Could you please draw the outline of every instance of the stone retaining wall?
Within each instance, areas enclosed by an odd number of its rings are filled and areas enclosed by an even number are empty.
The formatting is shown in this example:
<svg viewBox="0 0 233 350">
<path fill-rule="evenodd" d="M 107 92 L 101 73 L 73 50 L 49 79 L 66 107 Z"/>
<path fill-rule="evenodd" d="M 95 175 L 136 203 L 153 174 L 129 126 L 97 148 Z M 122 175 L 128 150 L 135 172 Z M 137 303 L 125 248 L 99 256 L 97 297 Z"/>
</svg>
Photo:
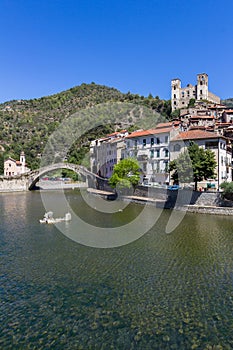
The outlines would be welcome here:
<svg viewBox="0 0 233 350">
<path fill-rule="evenodd" d="M 223 215 L 232 216 L 233 214 L 233 208 L 231 207 L 214 207 L 190 205 L 186 207 L 188 212 L 206 214 Z"/>
<path fill-rule="evenodd" d="M 174 191 L 161 188 L 146 187 L 142 186 L 138 186 L 133 194 L 140 197 L 153 197 L 151 198 L 166 200 L 166 207 L 170 207 L 187 205 L 192 204 L 190 205 L 208 206 L 229 207 L 233 207 L 233 201 L 223 199 L 220 192 L 204 192 L 194 191 L 187 189 L 182 189 L 178 191 Z"/>
<path fill-rule="evenodd" d="M 10 178 L 0 177 L 0 192 L 6 192 L 23 191 L 27 191 L 28 189 L 28 182 L 26 178 Z"/>
</svg>

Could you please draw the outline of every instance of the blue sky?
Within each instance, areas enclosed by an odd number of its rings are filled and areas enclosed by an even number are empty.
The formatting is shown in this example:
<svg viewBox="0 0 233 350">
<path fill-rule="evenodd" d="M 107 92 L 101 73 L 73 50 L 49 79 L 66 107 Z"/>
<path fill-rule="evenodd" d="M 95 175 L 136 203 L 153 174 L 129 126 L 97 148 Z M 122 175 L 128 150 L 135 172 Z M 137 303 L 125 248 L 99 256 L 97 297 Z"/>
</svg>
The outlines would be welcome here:
<svg viewBox="0 0 233 350">
<path fill-rule="evenodd" d="M 170 99 L 170 79 L 180 77 L 183 85 L 196 83 L 196 74 L 206 72 L 209 76 L 209 89 L 223 98 L 233 97 L 233 28 L 232 24 L 233 6 L 232 0 L 156 0 L 12 0 L 0 0 L 0 25 L 1 40 L 0 51 L 0 102 L 16 99 L 37 98 L 59 92 L 80 84 L 93 82 L 116 88 L 123 92 L 137 93 L 146 96 L 151 93 L 165 99 Z"/>
</svg>

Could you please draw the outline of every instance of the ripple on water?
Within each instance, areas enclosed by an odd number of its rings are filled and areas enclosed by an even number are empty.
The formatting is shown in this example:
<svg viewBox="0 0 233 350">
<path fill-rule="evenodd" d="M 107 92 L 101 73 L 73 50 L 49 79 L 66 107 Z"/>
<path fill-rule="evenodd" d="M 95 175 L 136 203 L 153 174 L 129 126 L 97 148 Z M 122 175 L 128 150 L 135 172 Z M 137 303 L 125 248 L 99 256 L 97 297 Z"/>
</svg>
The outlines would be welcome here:
<svg viewBox="0 0 233 350">
<path fill-rule="evenodd" d="M 148 349 L 233 349 L 233 326 L 233 274 L 233 252 L 232 218 L 218 218 L 188 214 L 178 228 L 171 234 L 165 234 L 163 231 L 169 212 L 164 213 L 156 226 L 140 239 L 126 246 L 112 249 L 95 249 L 82 246 L 67 239 L 55 227 L 38 225 L 38 217 L 43 216 L 43 207 L 37 194 L 19 194 L 4 197 L 0 204 L 1 208 L 0 259 L 1 293 L 0 316 L 1 323 L 0 336 L 0 348 L 5 349 Z M 75 209 L 76 197 L 71 193 L 69 199 Z M 17 209 L 17 221 L 14 216 L 17 201 L 21 204 Z M 122 223 L 127 218 L 119 218 Z"/>
</svg>

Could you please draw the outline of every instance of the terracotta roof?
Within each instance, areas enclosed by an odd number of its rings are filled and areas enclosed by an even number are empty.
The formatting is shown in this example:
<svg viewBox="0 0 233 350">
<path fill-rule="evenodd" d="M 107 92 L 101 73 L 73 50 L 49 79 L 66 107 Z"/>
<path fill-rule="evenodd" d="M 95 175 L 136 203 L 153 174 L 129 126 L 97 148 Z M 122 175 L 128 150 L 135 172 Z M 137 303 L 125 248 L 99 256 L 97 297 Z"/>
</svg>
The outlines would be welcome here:
<svg viewBox="0 0 233 350">
<path fill-rule="evenodd" d="M 128 131 L 126 130 L 120 130 L 122 131 L 114 132 L 113 133 L 106 135 L 109 136 L 114 136 L 120 134 L 125 133 Z"/>
<path fill-rule="evenodd" d="M 225 110 L 225 113 L 229 114 L 227 113 L 232 114 L 233 112 L 232 108 L 231 110 Z"/>
<path fill-rule="evenodd" d="M 182 132 L 171 140 L 171 141 L 186 140 L 203 139 L 211 139 L 218 138 L 225 138 L 215 133 L 201 130 L 190 130 L 188 131 Z"/>
<path fill-rule="evenodd" d="M 174 122 L 159 123 L 156 127 L 156 129 L 164 128 L 169 127 L 176 126 L 180 125 L 180 121 L 172 121 Z"/>
<path fill-rule="evenodd" d="M 226 108 L 226 106 L 224 105 L 219 104 L 212 106 L 208 106 L 208 109 L 214 109 L 218 108 L 223 109 L 221 108 Z"/>
<path fill-rule="evenodd" d="M 10 157 L 8 157 L 5 161 L 5 162 L 10 160 L 16 163 L 16 160 Z"/>
<path fill-rule="evenodd" d="M 131 133 L 130 135 L 126 136 L 127 140 L 129 138 L 133 138 L 143 136 L 145 136 L 157 134 L 169 132 L 172 130 L 172 127 L 168 128 L 167 126 L 167 128 L 163 128 L 159 129 L 155 128 L 156 129 L 142 130 L 136 131 Z"/>
<path fill-rule="evenodd" d="M 200 116 L 196 115 L 198 116 L 191 116 L 190 119 L 214 119 L 214 116 Z"/>
</svg>

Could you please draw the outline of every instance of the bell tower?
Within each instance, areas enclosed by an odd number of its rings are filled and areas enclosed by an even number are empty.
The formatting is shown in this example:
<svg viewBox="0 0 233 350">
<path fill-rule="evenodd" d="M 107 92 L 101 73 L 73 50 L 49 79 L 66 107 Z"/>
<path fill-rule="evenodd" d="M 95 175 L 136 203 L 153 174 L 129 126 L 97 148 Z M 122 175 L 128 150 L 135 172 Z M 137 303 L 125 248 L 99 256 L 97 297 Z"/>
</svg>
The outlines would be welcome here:
<svg viewBox="0 0 233 350">
<path fill-rule="evenodd" d="M 202 73 L 197 75 L 197 100 L 208 100 L 208 75 L 206 73 Z"/>
<path fill-rule="evenodd" d="M 176 109 L 180 108 L 179 105 L 180 98 L 181 80 L 179 79 L 172 79 L 171 84 L 171 97 L 172 111 L 176 110 Z"/>
<path fill-rule="evenodd" d="M 25 166 L 26 164 L 25 153 L 22 151 L 20 155 L 21 170 L 21 173 L 25 173 Z"/>
</svg>

